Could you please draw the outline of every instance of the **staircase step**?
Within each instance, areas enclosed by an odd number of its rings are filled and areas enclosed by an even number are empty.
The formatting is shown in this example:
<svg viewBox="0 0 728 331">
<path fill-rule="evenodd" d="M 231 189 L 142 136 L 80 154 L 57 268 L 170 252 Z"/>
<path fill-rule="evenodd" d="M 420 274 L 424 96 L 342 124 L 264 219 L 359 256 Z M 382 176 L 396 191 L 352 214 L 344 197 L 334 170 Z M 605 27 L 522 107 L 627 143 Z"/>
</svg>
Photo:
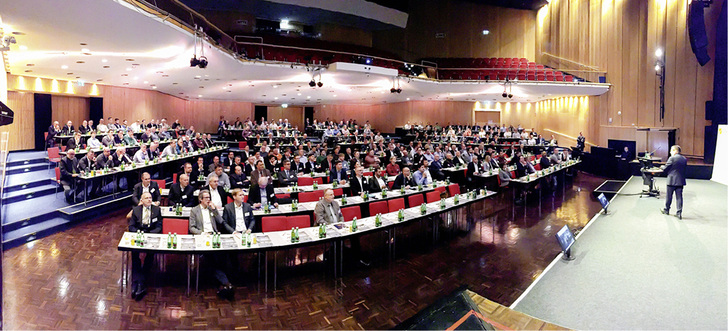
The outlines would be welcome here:
<svg viewBox="0 0 728 331">
<path fill-rule="evenodd" d="M 5 188 L 20 186 L 34 182 L 38 181 L 55 180 L 55 171 L 52 166 L 50 170 L 46 167 L 33 171 L 25 172 L 17 174 L 8 174 L 5 179 Z"/>
<path fill-rule="evenodd" d="M 31 241 L 47 236 L 65 229 L 69 225 L 70 221 L 61 217 L 55 217 L 41 222 L 4 233 L 3 238 L 3 249 L 7 249 L 19 246 Z"/>
<path fill-rule="evenodd" d="M 10 192 L 6 191 L 2 199 L 3 204 L 8 204 L 38 197 L 51 194 L 55 194 L 56 190 L 58 186 L 53 184 L 46 184 L 46 185 L 30 187 L 25 189 L 17 190 Z M 63 192 L 63 189 L 59 187 L 59 191 Z"/>
<path fill-rule="evenodd" d="M 19 227 L 23 226 L 47 219 L 49 214 L 56 213 L 53 217 L 60 215 L 58 210 L 62 208 L 68 207 L 68 205 L 60 194 L 57 197 L 53 195 L 48 195 L 37 197 L 33 199 L 16 202 L 11 204 L 2 205 L 2 232 L 11 231 Z"/>
<path fill-rule="evenodd" d="M 31 188 L 43 186 L 48 185 L 55 185 L 54 181 L 49 178 L 39 178 L 34 180 L 25 182 L 20 184 L 12 185 L 7 185 L 3 188 L 6 195 L 9 193 L 24 190 Z"/>
<path fill-rule="evenodd" d="M 38 164 L 43 164 L 47 165 L 48 163 L 48 159 L 44 157 L 45 158 L 28 159 L 24 160 L 8 161 L 7 164 L 8 167 L 12 167 L 25 165 Z"/>
<path fill-rule="evenodd" d="M 42 170 L 48 170 L 48 164 L 38 163 L 31 164 L 14 166 L 10 166 L 6 168 L 6 173 L 7 175 L 27 173 Z"/>
</svg>

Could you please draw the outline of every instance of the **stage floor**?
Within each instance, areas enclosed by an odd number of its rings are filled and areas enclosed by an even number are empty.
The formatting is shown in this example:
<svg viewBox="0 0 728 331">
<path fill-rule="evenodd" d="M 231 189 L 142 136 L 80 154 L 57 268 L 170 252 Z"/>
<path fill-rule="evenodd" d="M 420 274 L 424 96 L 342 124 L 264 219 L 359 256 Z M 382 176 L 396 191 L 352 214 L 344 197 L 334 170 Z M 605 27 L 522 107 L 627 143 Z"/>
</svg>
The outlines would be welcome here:
<svg viewBox="0 0 728 331">
<path fill-rule="evenodd" d="M 728 237 L 727 186 L 706 180 L 688 180 L 684 193 L 685 200 L 682 220 L 661 214 L 659 210 L 665 203 L 665 178 L 657 178 L 657 185 L 662 192 L 659 199 L 638 196 L 643 187 L 640 177 L 632 177 L 610 204 L 609 215 L 598 215 L 579 235 L 572 251 L 575 260 L 565 261 L 557 257 L 541 276 L 510 308 L 547 321 L 575 329 L 726 329 L 728 325 L 727 309 Z M 671 212 L 675 213 L 675 200 Z"/>
</svg>

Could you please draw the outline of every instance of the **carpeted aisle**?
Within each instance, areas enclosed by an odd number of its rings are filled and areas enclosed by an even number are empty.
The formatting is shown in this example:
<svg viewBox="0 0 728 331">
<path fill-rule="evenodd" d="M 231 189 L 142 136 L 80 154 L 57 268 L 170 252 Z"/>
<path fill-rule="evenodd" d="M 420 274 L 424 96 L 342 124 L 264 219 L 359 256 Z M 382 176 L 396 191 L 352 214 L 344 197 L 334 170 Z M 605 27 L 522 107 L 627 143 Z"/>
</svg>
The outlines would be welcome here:
<svg viewBox="0 0 728 331">
<path fill-rule="evenodd" d="M 704 180 L 689 180 L 684 192 L 685 202 L 682 222 L 673 216 L 662 215 L 659 210 L 665 203 L 665 178 L 657 178 L 657 184 L 662 192 L 659 199 L 638 196 L 643 186 L 640 178 L 633 177 L 611 203 L 609 215 L 599 215 L 579 236 L 572 252 L 576 259 L 568 262 L 558 259 L 511 308 L 550 322 L 577 329 L 728 329 L 728 277 L 728 212 L 727 208 L 728 188 L 721 184 Z M 671 212 L 675 214 L 675 200 Z"/>
</svg>

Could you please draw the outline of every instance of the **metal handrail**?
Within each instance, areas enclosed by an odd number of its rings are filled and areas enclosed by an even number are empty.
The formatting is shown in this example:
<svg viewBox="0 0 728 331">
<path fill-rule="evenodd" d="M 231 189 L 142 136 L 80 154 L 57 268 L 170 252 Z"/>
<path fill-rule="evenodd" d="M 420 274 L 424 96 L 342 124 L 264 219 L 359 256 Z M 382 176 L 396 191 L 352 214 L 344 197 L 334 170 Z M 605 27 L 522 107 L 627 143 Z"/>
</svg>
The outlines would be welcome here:
<svg viewBox="0 0 728 331">
<path fill-rule="evenodd" d="M 578 65 L 579 66 L 591 69 L 592 72 L 601 73 L 606 73 L 608 72 L 597 67 L 584 64 L 571 60 L 551 54 L 546 52 L 542 52 L 542 55 L 545 55 L 554 58 L 558 60 L 567 62 Z"/>
</svg>

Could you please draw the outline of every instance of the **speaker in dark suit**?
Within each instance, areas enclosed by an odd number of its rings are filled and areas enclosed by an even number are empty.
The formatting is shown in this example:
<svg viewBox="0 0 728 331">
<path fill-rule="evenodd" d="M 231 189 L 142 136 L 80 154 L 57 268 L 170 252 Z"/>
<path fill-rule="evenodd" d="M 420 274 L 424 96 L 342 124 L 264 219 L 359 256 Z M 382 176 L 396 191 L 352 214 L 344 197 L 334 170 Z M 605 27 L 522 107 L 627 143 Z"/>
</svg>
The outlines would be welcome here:
<svg viewBox="0 0 728 331">
<path fill-rule="evenodd" d="M 661 167 L 667 176 L 667 194 L 665 208 L 660 210 L 663 214 L 669 214 L 669 210 L 671 206 L 673 192 L 675 193 L 677 204 L 677 209 L 676 216 L 680 219 L 682 218 L 683 200 L 683 188 L 686 184 L 686 175 L 687 159 L 679 153 L 682 151 L 679 145 L 672 146 L 670 151 L 671 155 L 666 164 Z"/>
</svg>

